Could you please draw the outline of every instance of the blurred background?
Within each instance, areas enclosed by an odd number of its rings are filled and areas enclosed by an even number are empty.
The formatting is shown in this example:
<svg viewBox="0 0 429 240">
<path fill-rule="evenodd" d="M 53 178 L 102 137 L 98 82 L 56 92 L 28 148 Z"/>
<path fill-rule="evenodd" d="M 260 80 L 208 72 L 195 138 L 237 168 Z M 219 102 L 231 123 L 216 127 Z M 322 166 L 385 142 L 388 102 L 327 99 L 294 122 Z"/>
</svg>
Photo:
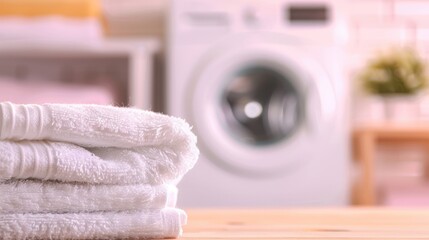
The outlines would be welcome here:
<svg viewBox="0 0 429 240">
<path fill-rule="evenodd" d="M 0 100 L 18 103 L 89 103 L 135 107 L 182 117 L 192 124 L 197 135 L 201 152 L 200 161 L 179 185 L 181 207 L 287 207 L 377 205 L 396 207 L 429 206 L 429 97 L 427 88 L 429 45 L 429 1 L 419 0 L 181 0 L 0 0 Z"/>
</svg>

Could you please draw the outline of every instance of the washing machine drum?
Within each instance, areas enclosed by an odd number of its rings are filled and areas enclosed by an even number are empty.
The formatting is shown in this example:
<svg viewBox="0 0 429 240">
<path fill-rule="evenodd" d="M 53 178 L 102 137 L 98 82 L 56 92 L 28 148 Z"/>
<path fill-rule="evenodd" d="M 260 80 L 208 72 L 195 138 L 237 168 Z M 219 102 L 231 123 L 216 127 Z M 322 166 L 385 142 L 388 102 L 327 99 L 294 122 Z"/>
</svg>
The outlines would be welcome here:
<svg viewBox="0 0 429 240">
<path fill-rule="evenodd" d="M 322 67 L 308 56 L 291 48 L 268 45 L 264 46 L 241 47 L 218 54 L 204 62 L 197 68 L 189 89 L 188 100 L 186 104 L 189 119 L 195 128 L 202 153 L 209 159 L 223 169 L 246 175 L 273 176 L 301 163 L 311 158 L 312 148 L 316 148 L 323 140 L 323 130 L 329 129 L 336 107 L 335 96 L 330 79 Z"/>
<path fill-rule="evenodd" d="M 273 144 L 293 135 L 293 133 L 299 126 L 303 113 L 303 108 L 304 102 L 290 77 L 280 73 L 274 69 L 263 65 L 257 65 L 253 66 L 248 66 L 234 74 L 230 80 L 226 79 L 226 84 L 221 95 L 221 110 L 219 117 L 223 120 L 228 132 L 239 141 L 253 145 Z"/>
</svg>

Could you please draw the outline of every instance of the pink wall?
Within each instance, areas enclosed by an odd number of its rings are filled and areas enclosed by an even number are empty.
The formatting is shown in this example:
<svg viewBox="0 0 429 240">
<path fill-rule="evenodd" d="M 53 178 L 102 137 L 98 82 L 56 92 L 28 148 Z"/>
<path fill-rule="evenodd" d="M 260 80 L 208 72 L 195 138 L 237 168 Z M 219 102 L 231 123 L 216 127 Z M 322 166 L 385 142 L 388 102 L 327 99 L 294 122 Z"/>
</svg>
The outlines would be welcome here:
<svg viewBox="0 0 429 240">
<path fill-rule="evenodd" d="M 350 0 L 346 1 L 337 1 L 344 5 L 350 29 L 350 49 L 351 57 L 350 62 L 352 69 L 361 66 L 365 59 L 371 55 L 374 51 L 391 46 L 402 45 L 409 45 L 414 46 L 423 57 L 427 58 L 429 55 L 429 1 L 421 0 L 363 0 L 353 1 Z"/>
</svg>

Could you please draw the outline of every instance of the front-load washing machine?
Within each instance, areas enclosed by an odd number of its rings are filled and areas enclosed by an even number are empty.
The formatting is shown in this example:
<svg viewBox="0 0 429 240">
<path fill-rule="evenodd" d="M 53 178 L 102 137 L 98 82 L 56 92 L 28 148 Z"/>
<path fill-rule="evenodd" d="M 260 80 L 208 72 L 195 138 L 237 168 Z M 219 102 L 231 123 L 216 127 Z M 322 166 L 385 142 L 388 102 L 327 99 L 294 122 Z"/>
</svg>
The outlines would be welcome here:
<svg viewBox="0 0 429 240">
<path fill-rule="evenodd" d="M 197 136 L 201 155 L 199 162 L 179 184 L 180 196 L 178 204 L 182 207 L 260 207 L 344 205 L 348 203 L 349 189 L 348 84 L 343 75 L 343 56 L 341 50 L 346 31 L 331 1 L 273 0 L 260 1 L 238 0 L 178 0 L 172 2 L 169 15 L 168 50 L 168 68 L 166 89 L 167 113 L 184 118 L 192 125 Z"/>
</svg>

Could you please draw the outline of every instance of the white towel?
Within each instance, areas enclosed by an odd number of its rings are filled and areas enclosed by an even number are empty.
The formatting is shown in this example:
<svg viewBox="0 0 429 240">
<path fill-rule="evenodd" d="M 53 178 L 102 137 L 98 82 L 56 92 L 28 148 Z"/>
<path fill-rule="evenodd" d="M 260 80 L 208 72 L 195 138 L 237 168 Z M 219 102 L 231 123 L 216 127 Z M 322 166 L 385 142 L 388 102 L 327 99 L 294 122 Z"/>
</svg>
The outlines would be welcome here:
<svg viewBox="0 0 429 240">
<path fill-rule="evenodd" d="M 173 186 L 167 185 L 152 186 L 148 185 L 102 185 L 74 184 L 45 181 L 36 181 L 29 180 L 25 181 L 9 181 L 5 183 L 0 183 L 0 214 L 25 213 L 66 213 L 89 212 L 114 211 L 136 211 L 144 209 L 159 209 L 169 207 L 175 207 L 177 199 L 177 188 Z"/>
<path fill-rule="evenodd" d="M 17 105 L 9 103 L 0 103 L 0 140 L 11 140 L 20 142 L 0 141 L 0 180 L 33 178 L 37 179 L 110 184 L 132 184 L 139 183 L 154 184 L 177 183 L 186 172 L 193 167 L 196 162 L 199 153 L 196 144 L 196 137 L 191 131 L 189 125 L 183 120 L 147 111 L 135 109 L 93 105 L 65 105 L 57 104 L 35 105 Z M 48 140 L 47 142 L 35 141 L 30 142 L 18 140 Z"/>
<path fill-rule="evenodd" d="M 134 239 L 145 238 L 175 238 L 181 234 L 181 226 L 186 224 L 186 215 L 183 211 L 176 209 L 164 209 L 162 210 L 150 210 L 134 212 L 115 212 L 68 214 L 10 214 L 0 215 L 0 239 L 6 240 L 27 239 L 123 239 L 130 238 Z"/>
<path fill-rule="evenodd" d="M 76 239 L 135 238 L 148 237 L 153 238 L 176 237 L 180 234 L 182 225 L 186 222 L 186 215 L 182 210 L 167 207 L 175 205 L 176 189 L 168 185 L 175 185 L 196 162 L 199 152 L 196 146 L 196 139 L 187 123 L 180 119 L 142 110 L 94 105 L 64 105 L 56 104 L 34 105 L 18 105 L 10 103 L 0 103 L 0 192 L 5 193 L 0 196 L 0 239 L 59 239 Z"/>
</svg>

